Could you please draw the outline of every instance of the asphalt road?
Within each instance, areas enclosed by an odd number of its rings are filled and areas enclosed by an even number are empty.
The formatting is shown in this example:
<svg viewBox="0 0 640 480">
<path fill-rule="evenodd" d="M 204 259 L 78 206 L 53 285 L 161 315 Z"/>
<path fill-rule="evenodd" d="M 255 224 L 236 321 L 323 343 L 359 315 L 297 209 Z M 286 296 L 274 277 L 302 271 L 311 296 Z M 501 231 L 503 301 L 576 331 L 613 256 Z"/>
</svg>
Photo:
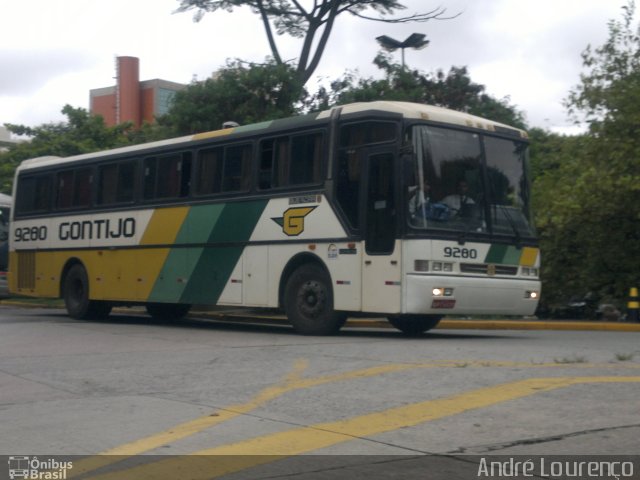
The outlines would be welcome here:
<svg viewBox="0 0 640 480">
<path fill-rule="evenodd" d="M 83 474 L 92 478 L 239 478 L 291 477 L 292 465 L 317 475 L 303 478 L 330 478 L 325 469 L 355 478 L 373 478 L 383 470 L 378 464 L 402 466 L 415 473 L 427 467 L 418 463 L 423 454 L 436 454 L 443 462 L 453 456 L 468 463 L 468 455 L 527 455 L 636 455 L 640 453 L 640 331 L 491 330 L 438 329 L 415 339 L 406 339 L 398 332 L 366 323 L 361 327 L 348 327 L 335 337 L 300 337 L 285 326 L 193 318 L 179 322 L 159 323 L 139 314 L 115 314 L 105 321 L 85 322 L 68 319 L 61 310 L 0 306 L 0 455 L 75 455 L 72 476 Z M 145 465 L 136 466 L 132 459 L 145 459 Z"/>
</svg>

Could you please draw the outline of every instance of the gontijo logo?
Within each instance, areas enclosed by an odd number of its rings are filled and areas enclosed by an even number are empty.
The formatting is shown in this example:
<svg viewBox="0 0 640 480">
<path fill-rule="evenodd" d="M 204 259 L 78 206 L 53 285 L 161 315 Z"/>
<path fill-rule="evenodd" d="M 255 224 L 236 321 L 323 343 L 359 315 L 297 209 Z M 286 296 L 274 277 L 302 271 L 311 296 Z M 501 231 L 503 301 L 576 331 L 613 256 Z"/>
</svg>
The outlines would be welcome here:
<svg viewBox="0 0 640 480">
<path fill-rule="evenodd" d="M 310 207 L 296 207 L 287 209 L 281 217 L 272 218 L 272 220 L 282 227 L 283 232 L 288 236 L 299 236 L 304 230 L 304 218 L 316 208 L 316 206 Z"/>
</svg>

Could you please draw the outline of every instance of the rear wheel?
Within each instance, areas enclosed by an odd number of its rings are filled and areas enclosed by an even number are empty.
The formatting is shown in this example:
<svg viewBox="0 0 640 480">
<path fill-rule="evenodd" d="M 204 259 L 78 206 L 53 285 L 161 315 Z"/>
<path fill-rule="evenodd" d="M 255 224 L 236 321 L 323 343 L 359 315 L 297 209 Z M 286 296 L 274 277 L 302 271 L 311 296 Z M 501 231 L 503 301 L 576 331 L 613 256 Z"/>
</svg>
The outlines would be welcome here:
<svg viewBox="0 0 640 480">
<path fill-rule="evenodd" d="M 390 316 L 388 319 L 392 326 L 399 330 L 408 336 L 417 336 L 433 328 L 435 328 L 440 321 L 442 317 L 433 315 L 401 315 L 397 316 Z"/>
<path fill-rule="evenodd" d="M 285 311 L 289 320 L 297 332 L 306 335 L 333 335 L 342 327 L 346 319 L 345 315 L 333 310 L 333 295 L 330 278 L 326 271 L 318 265 L 306 264 L 296 269 L 287 282 L 285 289 L 284 300 Z"/>
<path fill-rule="evenodd" d="M 87 319 L 104 318 L 108 316 L 112 308 L 111 304 L 102 301 L 90 300 L 89 295 L 89 282 L 86 270 L 82 264 L 77 264 L 72 266 L 66 275 L 64 280 L 63 295 L 65 306 L 70 317 L 77 319 Z"/>
<path fill-rule="evenodd" d="M 151 303 L 146 305 L 146 309 L 149 315 L 153 317 L 154 319 L 162 321 L 179 320 L 185 317 L 192 306 L 188 304 Z"/>
</svg>

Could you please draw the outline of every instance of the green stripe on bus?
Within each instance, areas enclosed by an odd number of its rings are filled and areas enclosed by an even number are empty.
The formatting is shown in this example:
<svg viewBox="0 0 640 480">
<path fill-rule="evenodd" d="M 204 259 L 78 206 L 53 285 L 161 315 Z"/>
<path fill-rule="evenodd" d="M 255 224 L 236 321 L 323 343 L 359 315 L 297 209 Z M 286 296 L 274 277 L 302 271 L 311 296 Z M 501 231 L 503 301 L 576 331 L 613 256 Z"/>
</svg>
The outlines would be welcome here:
<svg viewBox="0 0 640 480">
<path fill-rule="evenodd" d="M 187 284 L 202 254 L 203 247 L 189 248 L 172 248 L 167 257 L 148 299 L 151 302 L 164 302 L 179 303 Z M 177 234 L 175 244 L 200 244 L 207 243 L 216 224 L 225 206 L 224 204 L 196 206 L 190 208 Z"/>
<path fill-rule="evenodd" d="M 496 264 L 503 264 L 518 265 L 522 254 L 522 250 L 510 245 L 497 245 L 493 244 L 490 248 L 484 261 L 485 263 Z"/>
<path fill-rule="evenodd" d="M 222 293 L 234 268 L 241 256 L 245 246 L 229 246 L 227 247 L 213 247 L 201 249 L 201 253 L 190 277 L 188 283 L 180 295 L 179 303 L 194 304 L 215 304 Z"/>
<path fill-rule="evenodd" d="M 195 206 L 191 207 L 176 238 L 175 244 L 185 244 L 192 243 L 196 244 L 207 243 L 216 224 L 225 206 L 224 204 L 217 204 L 213 205 L 209 205 Z"/>
<path fill-rule="evenodd" d="M 200 247 L 192 248 L 172 248 L 156 281 L 152 291 L 148 299 L 149 302 L 159 302 L 180 303 L 180 300 L 187 286 L 187 282 L 201 257 L 204 248 Z"/>
<path fill-rule="evenodd" d="M 235 127 L 234 126 L 233 133 L 242 133 L 269 128 L 272 125 L 273 121 L 265 121 L 258 123 L 245 125 L 241 126 Z"/>
<path fill-rule="evenodd" d="M 213 228 L 209 237 L 209 243 L 226 243 L 233 244 L 228 246 L 208 247 L 201 250 L 199 258 L 180 297 L 180 303 L 204 303 L 211 304 L 216 303 L 225 287 L 232 272 L 240 258 L 245 247 L 259 219 L 267 204 L 267 200 L 226 204 Z"/>
</svg>

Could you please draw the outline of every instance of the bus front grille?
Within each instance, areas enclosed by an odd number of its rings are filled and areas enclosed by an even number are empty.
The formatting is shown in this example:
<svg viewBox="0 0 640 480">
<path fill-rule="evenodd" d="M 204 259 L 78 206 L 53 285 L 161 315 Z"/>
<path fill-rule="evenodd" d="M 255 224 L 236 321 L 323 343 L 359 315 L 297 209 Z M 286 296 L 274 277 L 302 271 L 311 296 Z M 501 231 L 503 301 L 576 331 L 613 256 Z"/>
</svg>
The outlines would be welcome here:
<svg viewBox="0 0 640 480">
<path fill-rule="evenodd" d="M 484 264 L 460 263 L 460 269 L 462 273 L 468 273 L 490 275 L 510 275 L 515 276 L 518 272 L 518 266 L 500 265 L 488 264 Z"/>
</svg>

